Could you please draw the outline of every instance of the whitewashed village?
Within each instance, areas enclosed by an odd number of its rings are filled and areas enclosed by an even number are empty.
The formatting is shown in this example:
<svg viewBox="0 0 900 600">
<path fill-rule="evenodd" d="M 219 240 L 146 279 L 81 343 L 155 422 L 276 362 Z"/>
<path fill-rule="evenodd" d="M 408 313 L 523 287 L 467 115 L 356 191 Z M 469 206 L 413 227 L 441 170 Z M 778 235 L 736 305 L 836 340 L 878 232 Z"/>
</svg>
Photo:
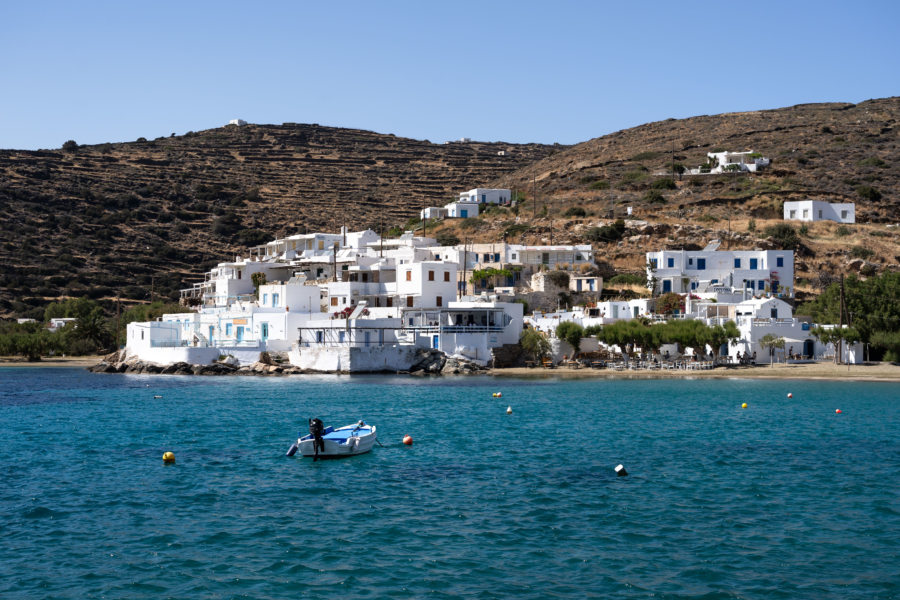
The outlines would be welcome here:
<svg viewBox="0 0 900 600">
<path fill-rule="evenodd" d="M 218 264 L 199 282 L 181 292 L 182 313 L 166 314 L 154 321 L 129 323 L 126 346 L 114 361 L 102 362 L 98 370 L 118 371 L 149 364 L 164 372 L 187 372 L 190 365 L 222 365 L 247 372 L 452 372 L 523 364 L 520 340 L 524 330 L 532 330 L 548 340 L 548 356 L 525 365 L 554 365 L 677 368 L 712 368 L 718 365 L 820 360 L 835 357 L 835 343 L 824 343 L 810 331 L 818 325 L 793 315 L 794 256 L 791 250 L 722 250 L 714 239 L 700 251 L 666 250 L 648 253 L 646 276 L 651 298 L 600 301 L 604 283 L 597 273 L 591 245 L 522 245 L 503 242 L 442 246 L 434 239 L 406 233 L 388 240 L 371 230 L 349 231 L 344 227 L 340 232 L 292 235 L 247 249 L 246 254 Z M 586 335 L 575 348 L 555 333 L 567 321 L 590 330 L 633 319 L 653 322 L 694 319 L 710 326 L 733 322 L 739 334 L 717 348 L 664 344 L 657 348 L 619 347 Z M 423 209 L 422 218 L 468 218 L 489 204 L 508 204 L 511 190 L 475 188 L 444 207 Z M 860 344 L 838 344 L 843 363 L 862 362 Z M 658 296 L 676 294 L 684 298 L 681 306 L 657 309 Z M 807 209 L 785 206 L 785 218 L 816 218 L 822 215 L 792 212 Z M 766 337 L 781 340 L 777 348 L 765 343 Z M 560 296 L 572 303 L 562 307 Z M 526 307 L 540 307 L 526 314 Z"/>
</svg>

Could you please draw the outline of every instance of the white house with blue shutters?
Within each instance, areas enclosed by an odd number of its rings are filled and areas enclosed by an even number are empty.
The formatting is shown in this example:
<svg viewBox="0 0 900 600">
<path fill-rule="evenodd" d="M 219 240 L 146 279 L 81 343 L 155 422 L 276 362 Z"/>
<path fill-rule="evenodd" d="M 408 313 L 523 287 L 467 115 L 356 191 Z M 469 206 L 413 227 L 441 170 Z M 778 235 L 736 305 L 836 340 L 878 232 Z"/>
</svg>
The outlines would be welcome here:
<svg viewBox="0 0 900 600">
<path fill-rule="evenodd" d="M 479 202 L 460 201 L 447 204 L 444 208 L 446 211 L 447 218 L 468 218 L 477 217 L 479 213 Z"/>
<path fill-rule="evenodd" d="M 676 292 L 674 293 L 735 292 L 748 293 L 752 296 L 770 295 L 782 297 L 794 297 L 794 261 L 793 250 L 754 250 L 722 251 L 715 249 L 717 244 L 712 244 L 702 251 L 668 250 L 647 253 L 647 269 L 648 285 L 656 293 Z"/>
<path fill-rule="evenodd" d="M 472 202 L 482 204 L 508 204 L 511 199 L 511 191 L 507 189 L 481 188 L 476 188 L 459 194 L 459 202 Z"/>
</svg>

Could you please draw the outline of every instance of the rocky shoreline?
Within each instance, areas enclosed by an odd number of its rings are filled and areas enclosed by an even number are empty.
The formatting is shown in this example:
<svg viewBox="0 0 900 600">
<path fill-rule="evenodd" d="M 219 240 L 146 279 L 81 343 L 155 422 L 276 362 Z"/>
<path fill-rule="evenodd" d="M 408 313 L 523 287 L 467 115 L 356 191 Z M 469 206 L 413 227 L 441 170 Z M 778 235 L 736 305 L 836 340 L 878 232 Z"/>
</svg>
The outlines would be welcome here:
<svg viewBox="0 0 900 600">
<path fill-rule="evenodd" d="M 123 351 L 108 354 L 98 363 L 87 368 L 90 372 L 99 373 L 152 374 L 171 375 L 203 375 L 207 376 L 230 375 L 263 376 L 320 374 L 324 372 L 304 369 L 275 360 L 266 353 L 262 353 L 259 360 L 249 365 L 240 365 L 230 356 L 216 363 L 204 364 L 193 364 L 182 362 L 165 365 L 139 360 L 135 357 L 127 357 Z M 490 369 L 456 356 L 448 356 L 438 350 L 421 350 L 418 359 L 407 371 L 384 371 L 388 373 L 423 376 L 428 375 L 458 375 L 484 373 Z M 345 370 L 337 373 L 347 373 Z"/>
</svg>

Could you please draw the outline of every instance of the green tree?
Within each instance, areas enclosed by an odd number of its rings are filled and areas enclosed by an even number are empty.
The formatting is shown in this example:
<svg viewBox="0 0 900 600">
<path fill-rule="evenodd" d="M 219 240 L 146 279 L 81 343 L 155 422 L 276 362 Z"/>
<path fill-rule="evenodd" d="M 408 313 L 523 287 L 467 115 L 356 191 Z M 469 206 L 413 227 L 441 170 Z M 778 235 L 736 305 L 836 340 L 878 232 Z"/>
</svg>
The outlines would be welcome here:
<svg viewBox="0 0 900 600">
<path fill-rule="evenodd" d="M 520 336 L 520 345 L 525 353 L 531 356 L 533 360 L 538 361 L 550 355 L 550 345 L 548 340 L 542 335 L 534 329 L 525 329 Z"/>
<path fill-rule="evenodd" d="M 784 349 L 785 345 L 785 339 L 782 337 L 776 336 L 772 334 L 767 334 L 758 340 L 761 347 L 768 349 L 770 357 L 770 364 L 774 366 L 774 357 L 776 349 Z"/>
<path fill-rule="evenodd" d="M 62 146 L 62 150 L 66 152 L 74 152 L 78 149 L 79 145 L 73 140 L 67 140 Z"/>
<path fill-rule="evenodd" d="M 572 346 L 574 351 L 573 358 L 580 352 L 580 343 L 584 333 L 582 326 L 570 321 L 566 321 L 559 324 L 556 329 L 556 337 L 567 342 Z"/>
<path fill-rule="evenodd" d="M 255 290 L 255 295 L 259 298 L 259 290 L 260 286 L 266 283 L 266 272 L 256 272 L 251 275 L 251 280 Z"/>
</svg>

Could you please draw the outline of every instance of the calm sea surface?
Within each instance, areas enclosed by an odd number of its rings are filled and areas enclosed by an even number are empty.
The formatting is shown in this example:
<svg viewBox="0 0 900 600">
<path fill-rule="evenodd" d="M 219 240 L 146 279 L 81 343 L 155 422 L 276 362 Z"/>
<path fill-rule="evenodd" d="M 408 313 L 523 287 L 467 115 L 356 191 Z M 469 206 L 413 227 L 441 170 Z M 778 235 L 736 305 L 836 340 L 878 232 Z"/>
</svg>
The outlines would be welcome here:
<svg viewBox="0 0 900 600">
<path fill-rule="evenodd" d="M 582 381 L 388 377 L 228 378 L 98 375 L 75 369 L 1 369 L 0 382 L 0 598 L 584 598 L 895 598 L 900 596 L 900 384 L 736 380 Z M 338 426 L 363 418 L 375 424 L 385 447 L 352 459 L 319 462 L 283 455 L 311 415 Z M 173 450 L 176 465 L 163 466 L 161 454 Z M 631 475 L 618 479 L 612 469 L 621 462 Z M 414 436 L 412 448 L 399 443 L 404 433 Z"/>
</svg>

